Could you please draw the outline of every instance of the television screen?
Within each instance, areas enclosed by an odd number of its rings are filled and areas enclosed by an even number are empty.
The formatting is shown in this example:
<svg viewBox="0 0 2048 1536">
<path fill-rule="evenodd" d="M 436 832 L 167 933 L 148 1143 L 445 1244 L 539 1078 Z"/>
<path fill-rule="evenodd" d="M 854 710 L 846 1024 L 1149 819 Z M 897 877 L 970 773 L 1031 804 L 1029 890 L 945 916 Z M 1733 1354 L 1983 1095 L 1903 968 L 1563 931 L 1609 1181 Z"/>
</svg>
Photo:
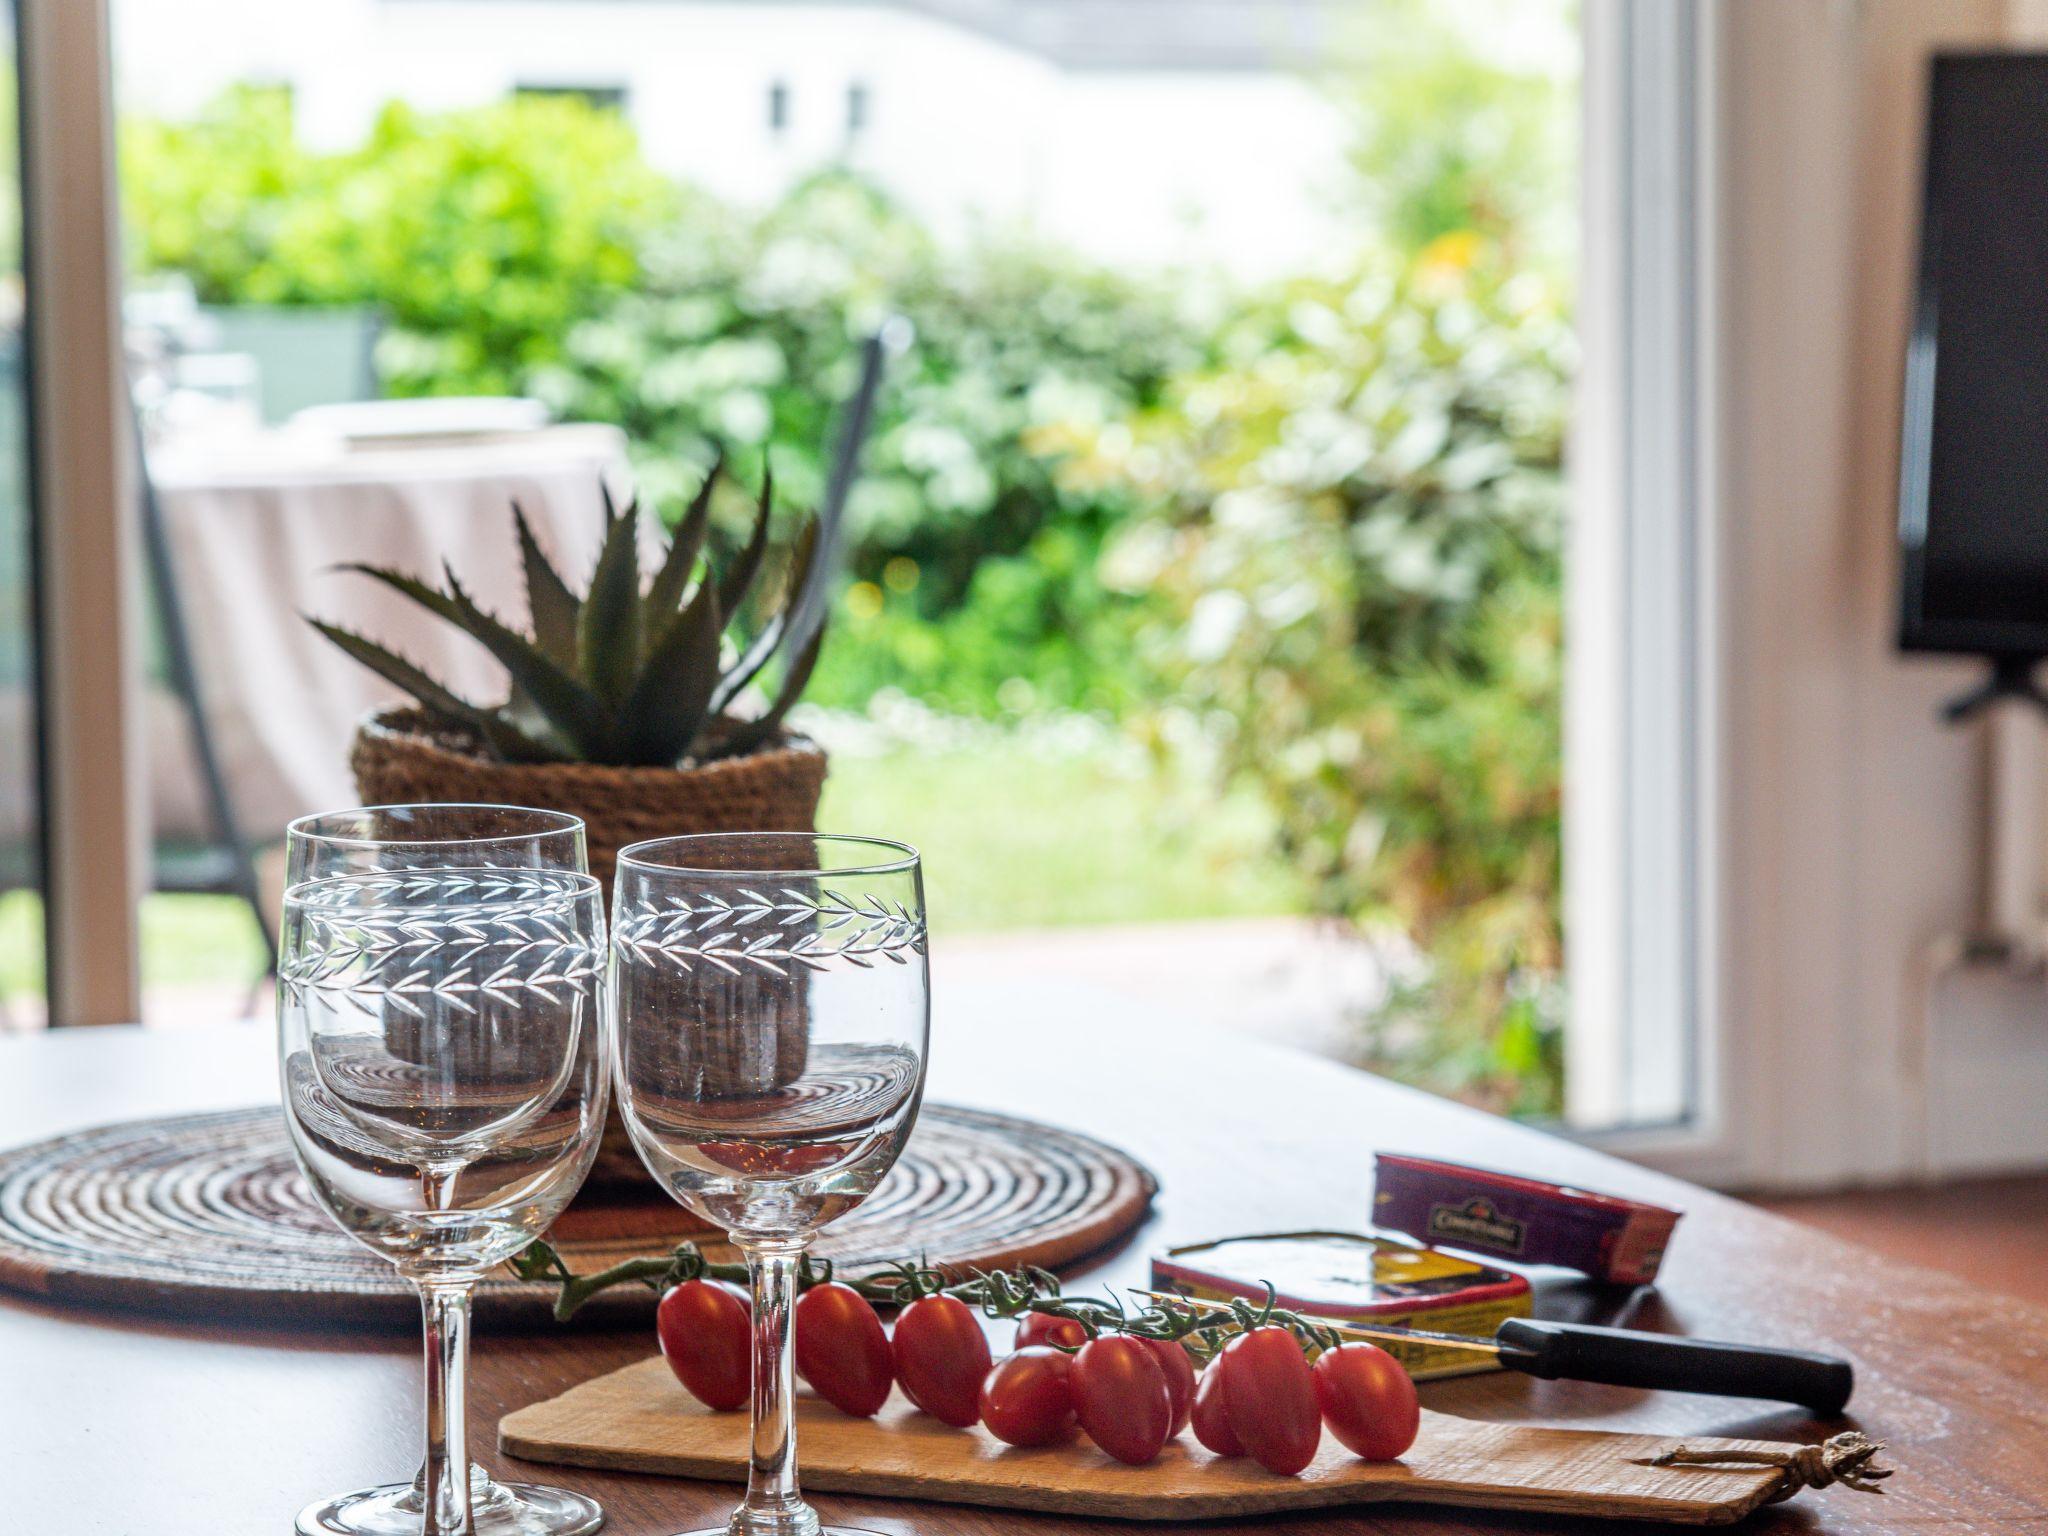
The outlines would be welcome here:
<svg viewBox="0 0 2048 1536">
<path fill-rule="evenodd" d="M 1933 62 L 1916 317 L 1907 358 L 1900 489 L 1902 564 L 1901 644 L 1906 648 L 2024 656 L 2048 655 L 2048 55 L 1944 55 Z"/>
</svg>

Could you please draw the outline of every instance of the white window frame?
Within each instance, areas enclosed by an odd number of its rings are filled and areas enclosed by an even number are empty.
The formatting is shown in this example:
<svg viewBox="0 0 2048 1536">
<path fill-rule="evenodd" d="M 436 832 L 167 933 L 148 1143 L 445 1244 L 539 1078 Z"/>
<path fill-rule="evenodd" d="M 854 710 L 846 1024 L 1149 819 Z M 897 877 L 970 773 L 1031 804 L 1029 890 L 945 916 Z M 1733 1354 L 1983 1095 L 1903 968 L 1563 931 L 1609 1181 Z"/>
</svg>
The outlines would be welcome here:
<svg viewBox="0 0 2048 1536">
<path fill-rule="evenodd" d="M 1584 19 L 1580 372 L 1571 457 L 1572 519 L 1567 553 L 1566 898 L 1571 1007 L 1566 1050 L 1567 1120 L 1587 1139 L 1640 1158 L 1708 1177 L 1730 1165 L 1734 1141 L 1723 1090 L 1726 1038 L 1718 1013 L 1717 868 L 1719 699 L 1717 614 L 1716 463 L 1717 102 L 1714 9 L 1700 0 L 1586 0 Z"/>
</svg>

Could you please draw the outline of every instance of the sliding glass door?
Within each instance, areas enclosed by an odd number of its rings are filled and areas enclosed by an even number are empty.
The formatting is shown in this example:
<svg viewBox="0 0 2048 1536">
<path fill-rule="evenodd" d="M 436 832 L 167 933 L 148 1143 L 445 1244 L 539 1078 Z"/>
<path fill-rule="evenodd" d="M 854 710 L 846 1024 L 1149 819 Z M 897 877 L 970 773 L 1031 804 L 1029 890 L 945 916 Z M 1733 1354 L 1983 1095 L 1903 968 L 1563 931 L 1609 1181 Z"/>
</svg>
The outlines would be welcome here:
<svg viewBox="0 0 2048 1536">
<path fill-rule="evenodd" d="M 40 765 L 41 721 L 36 613 L 36 561 L 27 408 L 26 290 L 22 259 L 23 201 L 17 113 L 19 49 L 14 5 L 0 7 L 0 91 L 6 105 L 0 112 L 0 1031 L 38 1025 L 45 1015 L 42 802 Z"/>
</svg>

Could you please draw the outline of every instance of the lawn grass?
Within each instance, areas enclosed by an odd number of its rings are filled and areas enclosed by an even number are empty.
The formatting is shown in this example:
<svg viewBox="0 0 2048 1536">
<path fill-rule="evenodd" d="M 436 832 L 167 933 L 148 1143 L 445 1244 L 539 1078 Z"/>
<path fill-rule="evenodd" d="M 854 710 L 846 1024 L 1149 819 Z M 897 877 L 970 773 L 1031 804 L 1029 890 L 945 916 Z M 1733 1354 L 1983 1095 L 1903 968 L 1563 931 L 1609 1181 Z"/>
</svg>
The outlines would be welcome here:
<svg viewBox="0 0 2048 1536">
<path fill-rule="evenodd" d="M 142 910 L 141 961 L 144 989 L 205 985 L 246 985 L 261 974 L 265 961 L 260 932 L 249 909 L 238 899 L 224 896 L 154 893 L 145 899 Z M 31 892 L 15 891 L 0 897 L 0 996 L 13 997 L 40 993 L 44 976 L 41 900 Z"/>
<path fill-rule="evenodd" d="M 1302 911 L 1302 890 L 1289 869 L 1269 852 L 1263 809 L 1247 795 L 1216 797 L 1166 784 L 1158 776 L 1103 755 L 1041 754 L 998 741 L 935 752 L 903 749 L 872 757 L 835 755 L 818 820 L 821 829 L 885 835 L 915 844 L 925 856 L 928 909 L 936 931 L 964 932 Z"/>
<path fill-rule="evenodd" d="M 902 746 L 873 755 L 835 752 L 818 823 L 823 829 L 884 835 L 913 843 L 924 853 L 929 914 L 936 931 L 959 933 L 1066 925 L 1109 924 L 1302 911 L 1300 882 L 1268 850 L 1263 809 L 1247 795 L 1217 797 L 1170 783 L 1120 754 L 1046 750 L 1001 737 L 938 749 Z M 153 894 L 143 904 L 143 987 L 238 986 L 256 976 L 263 964 L 260 936 L 247 907 L 230 897 Z M 32 995 L 42 987 L 41 904 L 32 894 L 16 891 L 0 898 L 0 996 Z"/>
</svg>

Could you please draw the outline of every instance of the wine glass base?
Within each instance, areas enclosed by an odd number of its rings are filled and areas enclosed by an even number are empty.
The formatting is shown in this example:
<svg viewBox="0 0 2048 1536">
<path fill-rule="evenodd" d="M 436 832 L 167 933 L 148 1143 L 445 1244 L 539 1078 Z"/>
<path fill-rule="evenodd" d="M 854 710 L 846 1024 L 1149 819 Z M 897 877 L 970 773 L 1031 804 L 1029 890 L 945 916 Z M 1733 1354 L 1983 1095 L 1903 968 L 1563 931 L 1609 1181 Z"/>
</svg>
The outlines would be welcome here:
<svg viewBox="0 0 2048 1536">
<path fill-rule="evenodd" d="M 882 1536 L 878 1532 L 865 1528 L 828 1524 L 811 1528 L 816 1536 Z M 725 1524 L 679 1533 L 679 1536 L 739 1536 L 740 1528 L 735 1524 Z"/>
<path fill-rule="evenodd" d="M 563 1489 L 477 1478 L 472 1485 L 472 1518 L 475 1536 L 586 1536 L 600 1530 L 606 1520 L 601 1506 L 585 1496 Z M 423 1516 L 421 1493 L 416 1483 L 403 1483 L 356 1491 L 311 1505 L 299 1514 L 295 1528 L 299 1536 L 422 1536 Z"/>
</svg>

